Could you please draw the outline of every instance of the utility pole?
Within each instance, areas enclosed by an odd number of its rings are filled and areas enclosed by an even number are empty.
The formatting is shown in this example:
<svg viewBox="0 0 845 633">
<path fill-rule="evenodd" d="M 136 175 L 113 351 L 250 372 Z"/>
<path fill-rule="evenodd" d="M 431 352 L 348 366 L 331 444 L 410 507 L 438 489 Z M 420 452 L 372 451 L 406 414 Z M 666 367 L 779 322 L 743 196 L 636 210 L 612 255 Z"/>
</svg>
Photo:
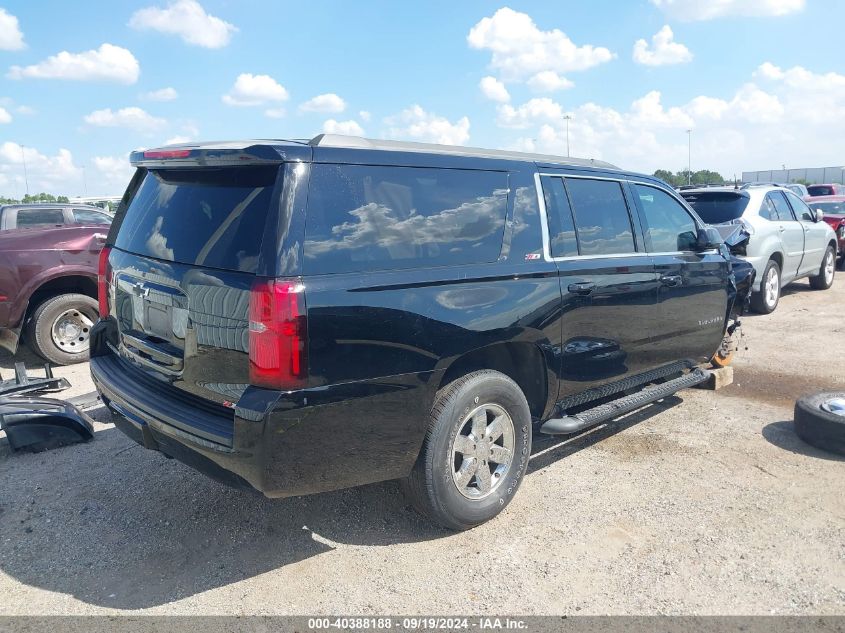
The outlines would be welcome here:
<svg viewBox="0 0 845 633">
<path fill-rule="evenodd" d="M 691 185 L 691 134 L 692 130 L 689 129 L 686 131 L 688 135 L 688 185 Z"/>
<path fill-rule="evenodd" d="M 23 165 L 24 171 L 26 191 L 26 195 L 29 196 L 28 182 L 28 178 L 26 162 L 24 149 L 24 145 L 20 145 Z"/>
<path fill-rule="evenodd" d="M 571 114 L 567 113 L 563 118 L 565 119 L 566 123 L 566 137 L 567 153 L 567 157 L 570 157 L 570 140 L 569 129 L 570 121 L 572 118 Z"/>
</svg>

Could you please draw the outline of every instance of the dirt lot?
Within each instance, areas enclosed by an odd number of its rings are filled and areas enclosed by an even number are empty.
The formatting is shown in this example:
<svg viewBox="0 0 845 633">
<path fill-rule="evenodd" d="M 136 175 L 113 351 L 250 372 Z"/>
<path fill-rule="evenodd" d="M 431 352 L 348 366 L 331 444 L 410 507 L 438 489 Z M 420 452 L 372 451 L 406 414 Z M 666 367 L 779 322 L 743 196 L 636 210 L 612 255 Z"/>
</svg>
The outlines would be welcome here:
<svg viewBox="0 0 845 633">
<path fill-rule="evenodd" d="M 452 534 L 433 528 L 407 508 L 396 484 L 388 483 L 305 498 L 272 501 L 224 487 L 181 465 L 134 445 L 110 424 L 100 408 L 95 442 L 35 455 L 12 455 L 4 442 L 0 452 L 0 614 L 76 614 L 112 612 L 201 614 L 428 613 L 732 614 L 809 613 L 845 614 L 845 460 L 806 446 L 792 432 L 793 399 L 804 393 L 845 386 L 843 371 L 845 276 L 829 292 L 812 292 L 804 281 L 789 287 L 775 315 L 746 318 L 747 349 L 736 362 L 736 384 L 719 392 L 692 390 L 566 442 L 540 439 L 519 495 L 499 519 L 464 534 Z M 86 366 L 60 370 L 75 385 L 72 394 L 91 390 Z M 8 378 L 9 357 L 0 364 Z"/>
</svg>

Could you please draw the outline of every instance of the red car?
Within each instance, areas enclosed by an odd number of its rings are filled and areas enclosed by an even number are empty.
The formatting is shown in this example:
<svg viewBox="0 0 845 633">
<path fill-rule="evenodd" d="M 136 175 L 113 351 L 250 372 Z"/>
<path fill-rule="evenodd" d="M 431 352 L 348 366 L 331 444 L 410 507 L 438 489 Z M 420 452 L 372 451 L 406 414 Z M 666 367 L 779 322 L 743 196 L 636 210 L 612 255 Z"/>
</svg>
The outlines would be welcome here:
<svg viewBox="0 0 845 633">
<path fill-rule="evenodd" d="M 99 210 L 80 206 L 66 209 L 55 205 L 20 205 L 0 207 L 0 346 L 14 355 L 22 330 L 30 348 L 45 359 L 55 364 L 65 365 L 88 360 L 90 328 L 98 319 L 97 280 L 98 258 L 108 232 L 111 217 Z"/>
<path fill-rule="evenodd" d="M 823 196 L 809 196 L 804 198 L 807 203 L 813 210 L 821 210 L 824 215 L 824 220 L 833 228 L 836 233 L 838 242 L 838 252 L 840 259 L 840 266 L 845 265 L 845 195 L 827 195 Z"/>
<path fill-rule="evenodd" d="M 836 196 L 840 196 L 845 195 L 845 185 L 834 183 L 829 184 L 819 184 L 807 185 L 807 189 L 809 197 Z"/>
</svg>

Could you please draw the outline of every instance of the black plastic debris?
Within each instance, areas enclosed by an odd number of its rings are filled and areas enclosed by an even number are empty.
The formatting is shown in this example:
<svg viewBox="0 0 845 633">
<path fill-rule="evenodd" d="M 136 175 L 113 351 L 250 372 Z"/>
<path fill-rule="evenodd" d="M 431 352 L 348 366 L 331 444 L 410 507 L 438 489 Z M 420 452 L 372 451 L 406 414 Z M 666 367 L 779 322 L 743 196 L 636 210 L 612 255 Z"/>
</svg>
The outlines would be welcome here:
<svg viewBox="0 0 845 633">
<path fill-rule="evenodd" d="M 24 451 L 38 452 L 77 443 L 91 441 L 94 437 L 93 426 L 87 416 L 71 403 L 51 398 L 37 397 L 16 397 L 0 399 L 0 430 L 4 431 L 11 447 L 15 451 Z"/>
<path fill-rule="evenodd" d="M 45 373 L 45 377 L 34 377 L 27 374 L 25 366 L 23 362 L 15 362 L 15 378 L 7 380 L 0 380 L 0 397 L 7 396 L 18 395 L 28 393 L 46 391 L 59 391 L 70 387 L 70 383 L 64 378 L 57 378 L 53 376 L 52 369 L 48 362 L 44 365 Z"/>
</svg>

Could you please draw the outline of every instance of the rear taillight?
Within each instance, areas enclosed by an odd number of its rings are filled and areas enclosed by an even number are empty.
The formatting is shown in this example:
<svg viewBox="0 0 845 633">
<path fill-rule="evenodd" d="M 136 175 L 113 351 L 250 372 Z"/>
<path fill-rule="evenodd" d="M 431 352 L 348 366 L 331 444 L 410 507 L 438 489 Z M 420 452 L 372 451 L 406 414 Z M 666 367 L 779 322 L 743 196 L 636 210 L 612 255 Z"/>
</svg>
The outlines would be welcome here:
<svg viewBox="0 0 845 633">
<path fill-rule="evenodd" d="M 100 252 L 98 266 L 98 291 L 99 313 L 101 319 L 106 319 L 109 315 L 109 307 L 108 296 L 111 272 L 111 268 L 108 260 L 111 251 L 111 247 L 104 247 Z"/>
<path fill-rule="evenodd" d="M 276 389 L 293 389 L 303 386 L 307 375 L 306 340 L 306 320 L 304 287 L 301 280 L 259 279 L 252 285 L 249 308 L 249 341 L 250 383 L 257 386 Z"/>
<path fill-rule="evenodd" d="M 184 149 L 186 150 L 153 150 L 144 152 L 144 158 L 149 159 L 163 159 L 186 158 L 190 156 L 191 150 Z"/>
</svg>

